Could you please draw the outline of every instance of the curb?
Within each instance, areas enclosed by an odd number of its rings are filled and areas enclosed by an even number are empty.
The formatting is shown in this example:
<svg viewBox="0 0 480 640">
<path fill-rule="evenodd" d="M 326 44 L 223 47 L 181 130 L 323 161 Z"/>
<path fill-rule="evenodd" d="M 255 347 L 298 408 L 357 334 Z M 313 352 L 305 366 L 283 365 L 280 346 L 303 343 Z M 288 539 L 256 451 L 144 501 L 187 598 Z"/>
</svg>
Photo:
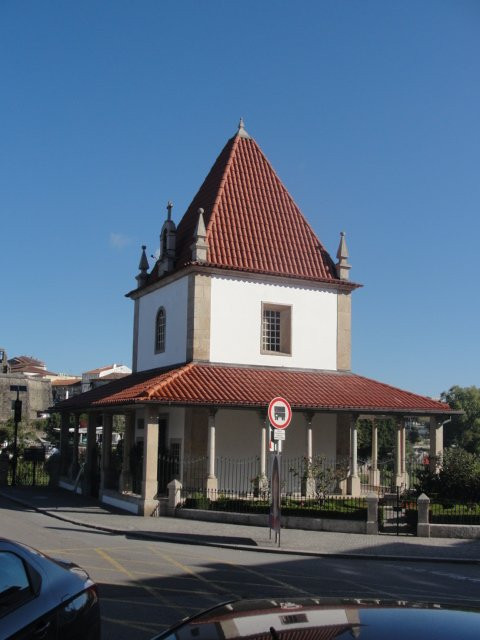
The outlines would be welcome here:
<svg viewBox="0 0 480 640">
<path fill-rule="evenodd" d="M 150 532 L 139 532 L 135 530 L 118 529 L 87 523 L 60 515 L 49 509 L 38 507 L 22 499 L 8 495 L 0 491 L 0 496 L 12 502 L 29 508 L 37 512 L 64 522 L 89 529 L 139 539 L 154 540 L 171 543 L 219 548 L 242 551 L 313 557 L 362 560 L 387 561 L 430 562 L 448 564 L 480 564 L 480 559 L 474 558 L 458 558 L 434 556 L 430 557 L 423 557 L 404 555 L 366 554 L 343 552 L 318 552 L 313 550 L 265 547 L 206 541 L 201 542 L 186 535 L 173 536 L 169 534 Z"/>
</svg>

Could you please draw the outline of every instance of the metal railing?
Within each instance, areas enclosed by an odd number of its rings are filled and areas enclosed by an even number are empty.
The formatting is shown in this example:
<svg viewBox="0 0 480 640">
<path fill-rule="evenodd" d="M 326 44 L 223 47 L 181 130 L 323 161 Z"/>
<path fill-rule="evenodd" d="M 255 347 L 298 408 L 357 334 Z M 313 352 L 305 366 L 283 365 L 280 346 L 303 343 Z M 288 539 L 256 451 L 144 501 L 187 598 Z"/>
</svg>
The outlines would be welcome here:
<svg viewBox="0 0 480 640">
<path fill-rule="evenodd" d="M 429 522 L 432 524 L 453 524 L 480 525 L 480 504 L 476 502 L 463 502 L 443 500 L 435 503 L 435 498 L 431 498 L 429 513 Z"/>
<path fill-rule="evenodd" d="M 225 491 L 202 489 L 182 488 L 181 492 L 182 504 L 181 508 L 241 513 L 268 514 L 270 510 L 271 496 L 269 490 L 257 494 L 253 492 Z M 282 494 L 281 503 L 282 515 L 290 516 L 355 520 L 367 520 L 367 505 L 365 499 L 334 495 L 318 499 L 310 499 L 299 497 L 295 498 Z"/>
</svg>

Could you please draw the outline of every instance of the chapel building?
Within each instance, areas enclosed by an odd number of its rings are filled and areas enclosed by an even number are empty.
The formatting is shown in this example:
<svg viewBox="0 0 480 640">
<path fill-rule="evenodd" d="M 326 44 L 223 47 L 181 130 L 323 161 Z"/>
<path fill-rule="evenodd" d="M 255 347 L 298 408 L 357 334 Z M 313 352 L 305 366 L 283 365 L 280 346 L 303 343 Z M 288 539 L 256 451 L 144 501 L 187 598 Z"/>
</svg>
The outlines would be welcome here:
<svg viewBox="0 0 480 640">
<path fill-rule="evenodd" d="M 372 420 L 372 445 L 369 474 L 371 487 L 379 484 L 376 418 L 394 417 L 395 433 L 394 469 L 396 486 L 407 486 L 405 421 L 418 416 L 430 417 L 431 455 L 432 465 L 442 451 L 442 422 L 451 412 L 449 405 L 354 374 L 351 370 L 351 295 L 360 285 L 351 281 L 345 234 L 341 232 L 336 261 L 331 258 L 253 138 L 246 131 L 241 120 L 237 133 L 227 142 L 178 225 L 173 222 L 171 202 L 160 233 L 160 255 L 151 268 L 143 246 L 135 288 L 127 294 L 134 306 L 132 374 L 61 403 L 55 409 L 62 411 L 62 486 L 71 488 L 79 459 L 67 460 L 69 415 L 88 412 L 91 437 L 87 449 L 84 491 L 92 493 L 94 466 L 92 455 L 96 425 L 103 423 L 102 475 L 99 490 L 100 500 L 146 516 L 156 510 L 172 476 L 182 481 L 186 460 L 204 460 L 202 486 L 213 495 L 224 490 L 218 468 L 218 459 L 257 459 L 256 481 L 267 486 L 270 433 L 265 410 L 274 396 L 286 397 L 294 412 L 283 446 L 283 456 L 312 458 L 319 454 L 332 461 L 347 460 L 345 476 L 338 489 L 350 495 L 361 495 L 357 455 L 357 420 L 362 417 Z M 112 479 L 110 447 L 113 414 L 125 414 L 124 459 L 119 485 Z M 139 448 L 140 482 L 132 488 L 131 450 Z M 161 466 L 162 457 L 168 454 L 179 461 L 169 475 Z"/>
</svg>

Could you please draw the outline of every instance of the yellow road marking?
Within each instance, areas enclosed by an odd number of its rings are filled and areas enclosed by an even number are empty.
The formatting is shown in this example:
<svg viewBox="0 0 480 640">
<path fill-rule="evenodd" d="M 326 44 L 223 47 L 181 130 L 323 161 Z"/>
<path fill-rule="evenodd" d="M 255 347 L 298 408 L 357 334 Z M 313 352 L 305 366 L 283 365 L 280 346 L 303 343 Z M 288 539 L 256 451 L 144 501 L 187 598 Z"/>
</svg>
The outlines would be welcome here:
<svg viewBox="0 0 480 640">
<path fill-rule="evenodd" d="M 137 580 L 134 574 L 121 564 L 117 560 L 111 556 L 104 550 L 100 548 L 95 548 L 96 552 L 120 572 L 128 576 L 132 580 L 136 582 Z M 137 583 L 151 595 L 158 599 L 161 599 L 163 603 L 163 598 L 157 594 L 153 588 L 149 586 Z"/>
<path fill-rule="evenodd" d="M 144 584 L 135 577 L 135 575 L 114 558 L 107 553 L 103 548 L 95 548 L 96 552 L 113 566 L 117 568 L 118 571 L 126 575 L 140 587 L 147 591 L 151 595 L 165 606 L 172 606 L 167 599 L 158 592 L 159 590 L 153 587 Z M 183 612 L 186 616 L 188 613 L 187 609 L 177 605 L 176 608 Z"/>
<path fill-rule="evenodd" d="M 291 585 L 285 582 L 272 577 L 265 573 L 261 573 L 252 569 L 226 561 L 221 561 L 220 563 L 246 572 L 256 576 L 262 578 L 263 581 L 267 580 L 288 589 L 288 590 L 297 592 L 305 596 L 305 595 L 309 596 L 314 595 L 310 592 L 305 590 Z M 217 563 L 219 562 L 217 558 L 210 558 L 211 561 Z"/>
<path fill-rule="evenodd" d="M 239 598 L 236 594 L 224 588 L 209 580 L 186 565 L 183 564 L 166 554 L 158 551 L 154 546 L 149 546 L 150 550 L 157 555 L 161 557 L 168 562 L 202 582 L 222 593 L 226 593 L 233 596 Z"/>
</svg>

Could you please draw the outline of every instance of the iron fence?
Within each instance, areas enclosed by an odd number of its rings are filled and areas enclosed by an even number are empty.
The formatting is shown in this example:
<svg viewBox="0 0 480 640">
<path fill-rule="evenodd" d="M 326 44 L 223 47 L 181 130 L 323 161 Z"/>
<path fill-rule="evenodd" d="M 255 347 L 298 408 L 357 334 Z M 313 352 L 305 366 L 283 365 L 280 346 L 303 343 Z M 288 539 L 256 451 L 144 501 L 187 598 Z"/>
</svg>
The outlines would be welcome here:
<svg viewBox="0 0 480 640">
<path fill-rule="evenodd" d="M 393 458 L 378 462 L 375 474 L 373 470 L 371 463 L 367 461 L 363 462 L 359 462 L 359 472 L 362 493 L 374 492 L 381 496 L 386 494 L 395 493 L 397 488 L 396 481 L 395 464 Z M 425 465 L 413 458 L 406 459 L 405 469 L 406 473 L 401 488 L 402 491 L 414 491 L 419 484 L 422 475 L 425 471 Z"/>
<path fill-rule="evenodd" d="M 47 470 L 46 462 L 34 461 L 26 461 L 21 458 L 18 458 L 16 468 L 15 482 L 17 486 L 44 486 L 48 485 L 50 476 Z M 8 473 L 8 484 L 11 485 L 13 477 L 13 467 L 11 463 Z"/>
<path fill-rule="evenodd" d="M 321 457 L 315 458 L 313 463 L 304 457 L 287 458 L 282 456 L 280 460 L 282 494 L 294 497 L 314 497 L 318 495 L 340 493 L 340 481 L 346 477 L 348 471 L 343 464 Z M 214 467 L 219 491 L 231 495 L 251 495 L 258 497 L 268 489 L 272 461 L 271 456 L 267 456 L 266 467 L 262 474 L 260 457 L 243 458 L 221 457 L 216 458 Z M 208 474 L 208 459 L 205 457 L 181 459 L 177 457 L 161 456 L 159 460 L 159 490 L 167 484 L 165 477 L 169 481 L 175 478 L 179 479 L 185 488 L 202 491 L 205 487 Z"/>
<path fill-rule="evenodd" d="M 268 514 L 270 510 L 271 495 L 269 490 L 258 493 L 253 492 L 225 491 L 206 489 L 194 489 L 182 488 L 181 493 L 182 503 L 180 508 L 241 513 Z M 355 520 L 367 520 L 367 504 L 364 498 L 356 498 L 341 496 L 328 496 L 316 499 L 296 498 L 286 495 L 282 495 L 281 502 L 282 515 L 291 516 Z"/>
<path fill-rule="evenodd" d="M 436 502 L 435 499 L 432 499 L 429 510 L 429 522 L 432 524 L 453 524 L 480 525 L 480 504 L 475 502 L 451 502 L 443 500 L 442 502 Z"/>
</svg>

